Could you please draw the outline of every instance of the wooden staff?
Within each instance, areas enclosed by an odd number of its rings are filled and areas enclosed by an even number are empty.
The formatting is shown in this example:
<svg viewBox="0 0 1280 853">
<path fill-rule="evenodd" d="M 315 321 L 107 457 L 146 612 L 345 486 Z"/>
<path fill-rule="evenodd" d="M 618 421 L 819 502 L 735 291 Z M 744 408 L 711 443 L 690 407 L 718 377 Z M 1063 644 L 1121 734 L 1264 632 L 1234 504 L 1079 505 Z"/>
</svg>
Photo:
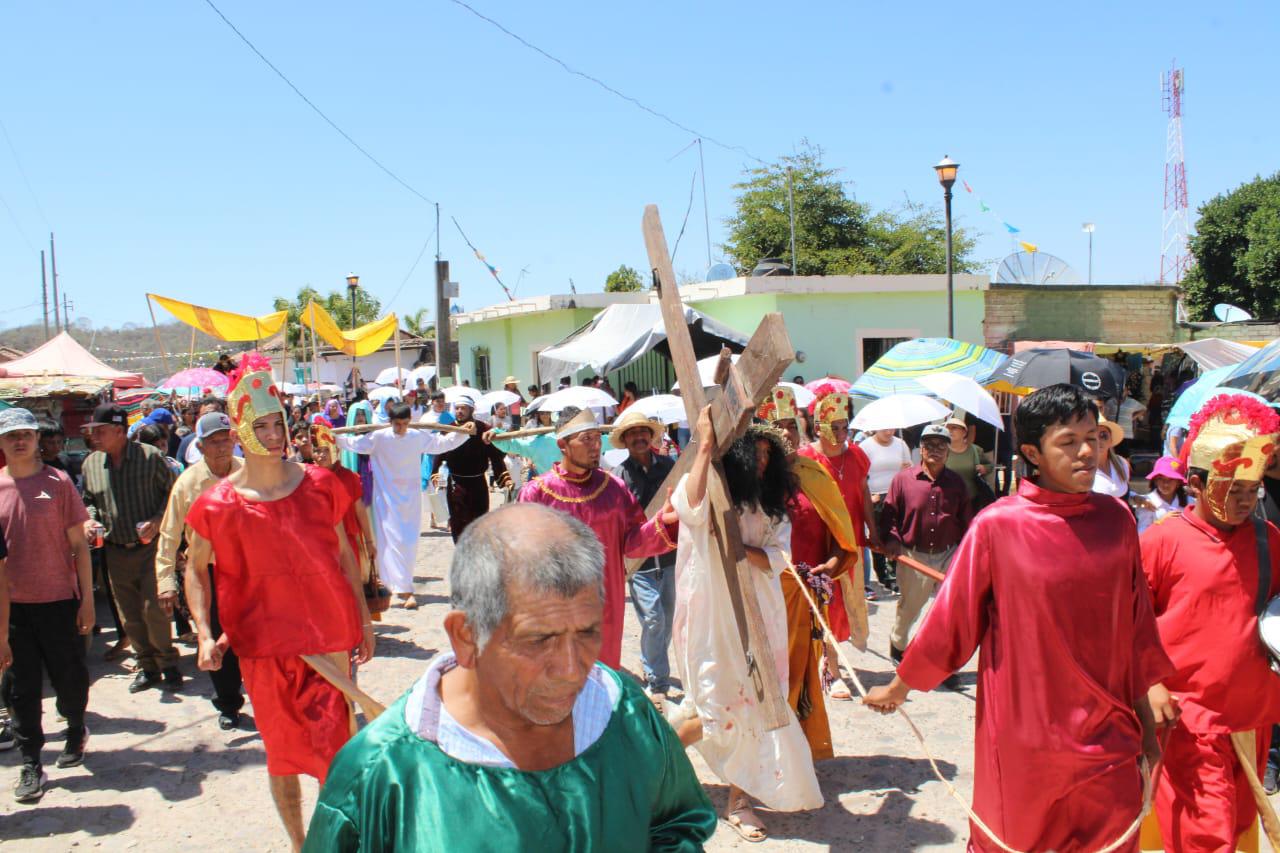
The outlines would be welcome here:
<svg viewBox="0 0 1280 853">
<path fill-rule="evenodd" d="M 1244 770 L 1256 803 L 1260 821 L 1273 850 L 1280 850 L 1280 819 L 1271 804 L 1268 796 L 1257 775 L 1256 731 L 1230 733 L 1230 739 L 1238 759 Z"/>
<path fill-rule="evenodd" d="M 942 582 L 945 577 L 942 573 L 908 556 L 904 553 L 896 556 L 891 555 L 882 550 L 872 549 L 874 551 L 906 565 L 910 568 L 938 582 Z"/>
<path fill-rule="evenodd" d="M 529 437 L 553 433 L 556 431 L 556 427 L 537 427 L 496 434 L 492 436 L 492 440 L 502 440 Z M 610 432 L 613 428 L 612 424 L 599 425 L 600 432 Z"/>
<path fill-rule="evenodd" d="M 463 426 L 433 423 L 411 423 L 407 425 L 409 429 L 425 430 L 458 433 L 478 434 L 476 430 Z M 332 430 L 334 435 L 356 434 L 362 434 L 390 428 L 390 423 L 383 424 L 367 424 L 336 428 Z"/>
<path fill-rule="evenodd" d="M 326 655 L 301 655 L 300 657 L 320 676 L 343 693 L 346 697 L 360 706 L 367 719 L 371 721 L 386 710 L 384 706 L 365 693 Z"/>
</svg>

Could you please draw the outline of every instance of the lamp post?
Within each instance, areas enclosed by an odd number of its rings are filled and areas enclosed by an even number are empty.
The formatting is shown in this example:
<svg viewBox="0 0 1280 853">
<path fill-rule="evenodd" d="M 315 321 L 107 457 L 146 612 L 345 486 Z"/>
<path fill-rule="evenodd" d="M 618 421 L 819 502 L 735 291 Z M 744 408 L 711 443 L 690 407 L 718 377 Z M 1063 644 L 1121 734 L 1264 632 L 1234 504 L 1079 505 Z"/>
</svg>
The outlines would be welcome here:
<svg viewBox="0 0 1280 853">
<path fill-rule="evenodd" d="M 1084 222 L 1081 229 L 1088 234 L 1088 284 L 1092 285 L 1093 280 L 1092 273 L 1093 236 L 1095 229 L 1095 224 L 1091 222 Z"/>
<path fill-rule="evenodd" d="M 946 277 L 948 312 L 948 338 L 954 338 L 953 258 L 952 247 L 952 216 L 951 212 L 952 188 L 956 180 L 959 164 L 944 155 L 944 159 L 934 166 L 938 179 L 944 190 L 945 225 L 946 229 Z"/>
<path fill-rule="evenodd" d="M 349 291 L 351 311 L 350 326 L 351 330 L 356 329 L 356 311 L 357 293 L 359 281 L 359 275 L 351 274 L 346 277 L 346 280 Z M 356 355 L 352 354 L 351 387 L 353 396 L 357 389 Z"/>
</svg>

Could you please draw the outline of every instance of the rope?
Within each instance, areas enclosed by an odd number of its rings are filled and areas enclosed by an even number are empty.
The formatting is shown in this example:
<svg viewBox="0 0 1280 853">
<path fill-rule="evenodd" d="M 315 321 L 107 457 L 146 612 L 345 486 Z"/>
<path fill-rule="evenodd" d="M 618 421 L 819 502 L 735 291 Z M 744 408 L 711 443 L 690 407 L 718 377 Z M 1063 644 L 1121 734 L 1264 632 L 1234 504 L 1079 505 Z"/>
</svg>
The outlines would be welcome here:
<svg viewBox="0 0 1280 853">
<path fill-rule="evenodd" d="M 979 829 L 1005 853 L 1025 853 L 1004 842 L 973 810 L 970 805 L 943 775 L 921 731 L 900 704 L 896 710 L 906 722 L 919 744 L 935 776 L 945 787 L 948 792 L 962 807 L 974 825 Z M 859 679 L 855 668 L 837 640 L 820 608 L 812 596 L 807 584 L 792 564 L 788 563 L 787 569 L 794 577 L 830 645 L 834 647 L 841 662 L 848 671 L 859 694 L 864 698 L 869 694 Z M 1138 816 L 1119 838 L 1094 853 L 1112 853 L 1126 844 L 1140 828 L 1152 808 L 1154 791 L 1154 782 L 1162 768 L 1162 760 L 1157 762 L 1154 772 L 1149 772 L 1145 757 L 1142 762 L 1143 780 L 1143 806 Z"/>
</svg>

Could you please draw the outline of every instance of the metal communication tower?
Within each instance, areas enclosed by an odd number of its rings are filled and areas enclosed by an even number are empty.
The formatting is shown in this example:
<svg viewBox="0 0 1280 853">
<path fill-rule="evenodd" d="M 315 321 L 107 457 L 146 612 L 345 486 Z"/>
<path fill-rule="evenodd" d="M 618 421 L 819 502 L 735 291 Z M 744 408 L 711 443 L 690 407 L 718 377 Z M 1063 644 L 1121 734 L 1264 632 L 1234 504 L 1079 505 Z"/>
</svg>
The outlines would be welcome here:
<svg viewBox="0 0 1280 853">
<path fill-rule="evenodd" d="M 1159 282 L 1178 285 L 1187 272 L 1192 261 L 1189 249 L 1189 211 L 1182 132 L 1182 101 L 1184 90 L 1184 72 L 1174 64 L 1169 71 L 1162 74 L 1163 109 L 1169 117 L 1167 128 L 1161 263 Z"/>
</svg>

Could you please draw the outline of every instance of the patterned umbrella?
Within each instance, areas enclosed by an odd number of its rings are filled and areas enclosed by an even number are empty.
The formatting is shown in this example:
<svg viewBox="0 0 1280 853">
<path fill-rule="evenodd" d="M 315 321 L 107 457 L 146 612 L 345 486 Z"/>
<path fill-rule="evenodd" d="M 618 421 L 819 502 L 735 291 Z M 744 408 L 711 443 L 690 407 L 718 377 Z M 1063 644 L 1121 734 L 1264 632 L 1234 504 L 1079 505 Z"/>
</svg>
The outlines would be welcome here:
<svg viewBox="0 0 1280 853">
<path fill-rule="evenodd" d="M 159 390 L 165 391 L 174 390 L 187 390 L 193 388 L 199 388 L 226 389 L 229 382 L 229 376 L 211 368 L 198 367 L 180 371 L 167 379 L 159 386 Z"/>
<path fill-rule="evenodd" d="M 982 346 L 946 338 L 917 338 L 895 345 L 877 361 L 854 383 L 849 393 L 863 397 L 878 398 L 897 393 L 934 394 L 916 381 L 920 377 L 938 373 L 957 373 L 984 384 L 1005 362 L 1008 356 Z"/>
</svg>

